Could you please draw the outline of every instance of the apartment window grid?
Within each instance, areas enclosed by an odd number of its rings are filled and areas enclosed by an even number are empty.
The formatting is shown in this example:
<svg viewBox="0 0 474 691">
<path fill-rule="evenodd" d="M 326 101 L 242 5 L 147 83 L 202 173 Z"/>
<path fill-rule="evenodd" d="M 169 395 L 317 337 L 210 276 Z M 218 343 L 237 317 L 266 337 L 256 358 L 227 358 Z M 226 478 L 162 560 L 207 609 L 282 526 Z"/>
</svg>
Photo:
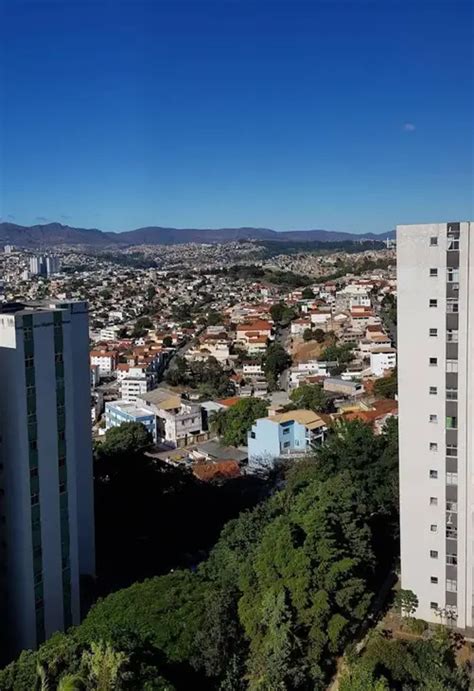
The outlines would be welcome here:
<svg viewBox="0 0 474 691">
<path fill-rule="evenodd" d="M 37 422 L 36 413 L 36 385 L 34 359 L 34 346 L 33 315 L 24 315 L 23 320 L 24 365 L 26 384 L 27 424 L 29 451 L 30 485 L 30 515 L 32 534 L 33 558 L 33 568 L 35 604 L 36 634 L 37 644 L 42 643 L 45 639 L 44 605 L 43 596 L 43 576 L 41 521 L 39 473 L 38 469 Z"/>
<path fill-rule="evenodd" d="M 62 566 L 63 606 L 64 625 L 66 629 L 72 625 L 71 582 L 70 575 L 70 546 L 68 500 L 67 491 L 67 456 L 66 433 L 66 419 L 63 348 L 64 342 L 63 335 L 62 312 L 53 312 L 54 326 L 54 339 L 57 403 L 56 404 L 58 460 L 59 489 L 60 499 L 60 522 Z"/>
<path fill-rule="evenodd" d="M 453 318 L 447 315 L 459 314 L 459 290 L 460 270 L 459 253 L 460 223 L 447 223 L 447 249 L 446 258 L 448 267 L 446 277 L 446 372 L 451 377 L 450 386 L 446 388 L 445 396 L 446 406 L 446 417 L 445 426 L 450 435 L 450 443 L 446 445 L 446 458 L 457 457 L 458 400 L 457 382 L 458 365 L 457 354 L 452 344 L 458 344 L 458 324 L 453 328 Z M 446 491 L 450 491 L 450 500 L 446 502 L 446 536 L 451 546 L 446 557 L 446 593 L 457 593 L 457 582 L 452 573 L 453 567 L 457 567 L 457 528 L 453 524 L 457 510 L 457 501 L 452 501 L 453 495 L 457 500 L 457 486 L 458 478 L 457 473 L 447 471 L 445 478 Z M 454 386 L 452 380 L 454 376 L 455 382 Z"/>
</svg>

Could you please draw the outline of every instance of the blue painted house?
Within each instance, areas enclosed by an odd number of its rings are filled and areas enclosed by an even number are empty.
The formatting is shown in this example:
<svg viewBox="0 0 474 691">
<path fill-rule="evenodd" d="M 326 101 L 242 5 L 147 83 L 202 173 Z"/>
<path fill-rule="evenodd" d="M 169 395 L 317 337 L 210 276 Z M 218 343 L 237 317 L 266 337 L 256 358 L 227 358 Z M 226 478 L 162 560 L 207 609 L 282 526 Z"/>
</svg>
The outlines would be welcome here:
<svg viewBox="0 0 474 691">
<path fill-rule="evenodd" d="M 294 410 L 289 412 L 271 415 L 257 420 L 248 434 L 248 457 L 249 467 L 256 469 L 268 469 L 273 467 L 277 461 L 293 456 L 294 457 L 301 456 L 311 451 L 314 447 L 323 443 L 327 435 L 328 427 L 325 419 L 312 411 L 304 410 Z"/>
</svg>

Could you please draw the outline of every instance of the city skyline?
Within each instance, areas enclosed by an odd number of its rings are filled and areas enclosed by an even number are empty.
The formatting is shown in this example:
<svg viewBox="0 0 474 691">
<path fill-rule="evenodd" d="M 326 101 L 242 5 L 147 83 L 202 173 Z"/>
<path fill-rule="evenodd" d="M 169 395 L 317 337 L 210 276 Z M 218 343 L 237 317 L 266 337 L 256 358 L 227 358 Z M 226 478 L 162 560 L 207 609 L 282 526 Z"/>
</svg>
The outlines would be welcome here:
<svg viewBox="0 0 474 691">
<path fill-rule="evenodd" d="M 281 2 L 203 2 L 197 6 L 186 2 L 57 3 L 24 3 L 2 7 L 2 41 L 5 99 L 0 167 L 4 171 L 0 199 L 1 220 L 27 225 L 57 221 L 69 225 L 119 231 L 155 224 L 174 227 L 216 227 L 325 228 L 338 231 L 383 233 L 399 224 L 472 217 L 472 115 L 471 2 L 405 2 L 389 4 Z"/>
</svg>

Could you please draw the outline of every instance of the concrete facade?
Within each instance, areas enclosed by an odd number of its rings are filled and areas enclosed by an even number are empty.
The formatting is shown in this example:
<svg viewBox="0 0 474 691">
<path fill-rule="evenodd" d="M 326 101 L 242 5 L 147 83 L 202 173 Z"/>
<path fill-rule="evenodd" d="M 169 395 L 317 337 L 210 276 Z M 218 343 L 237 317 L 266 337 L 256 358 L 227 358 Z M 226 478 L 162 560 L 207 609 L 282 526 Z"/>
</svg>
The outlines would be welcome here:
<svg viewBox="0 0 474 691">
<path fill-rule="evenodd" d="M 87 303 L 70 303 L 26 307 L 22 305 L 3 305 L 0 311 L 0 454 L 2 467 L 0 481 L 3 496 L 1 529 L 5 546 L 2 619 L 8 626 L 9 653 L 15 653 L 24 648 L 34 648 L 56 631 L 65 629 L 80 620 L 80 575 L 94 575 L 95 566 L 88 323 Z"/>
<path fill-rule="evenodd" d="M 402 587 L 414 591 L 420 601 L 416 616 L 432 622 L 445 623 L 464 628 L 473 626 L 473 583 L 474 421 L 474 302 L 471 298 L 474 290 L 470 273 L 474 266 L 474 222 L 453 223 L 398 226 L 397 231 L 398 356 L 399 398 L 401 546 Z"/>
</svg>

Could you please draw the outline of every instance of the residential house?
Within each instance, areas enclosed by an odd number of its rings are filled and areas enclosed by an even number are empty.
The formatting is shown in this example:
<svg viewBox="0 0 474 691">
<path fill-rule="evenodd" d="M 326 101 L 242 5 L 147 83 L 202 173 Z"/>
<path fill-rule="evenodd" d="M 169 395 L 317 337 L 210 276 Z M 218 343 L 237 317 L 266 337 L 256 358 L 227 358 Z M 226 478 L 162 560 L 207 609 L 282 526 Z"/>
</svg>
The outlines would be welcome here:
<svg viewBox="0 0 474 691">
<path fill-rule="evenodd" d="M 272 468 L 276 462 L 292 456 L 301 456 L 311 451 L 312 447 L 322 444 L 326 437 L 328 429 L 328 418 L 307 410 L 296 410 L 287 412 L 271 414 L 267 417 L 257 419 L 248 434 L 248 454 L 249 468 L 256 470 L 267 470 Z"/>
</svg>

